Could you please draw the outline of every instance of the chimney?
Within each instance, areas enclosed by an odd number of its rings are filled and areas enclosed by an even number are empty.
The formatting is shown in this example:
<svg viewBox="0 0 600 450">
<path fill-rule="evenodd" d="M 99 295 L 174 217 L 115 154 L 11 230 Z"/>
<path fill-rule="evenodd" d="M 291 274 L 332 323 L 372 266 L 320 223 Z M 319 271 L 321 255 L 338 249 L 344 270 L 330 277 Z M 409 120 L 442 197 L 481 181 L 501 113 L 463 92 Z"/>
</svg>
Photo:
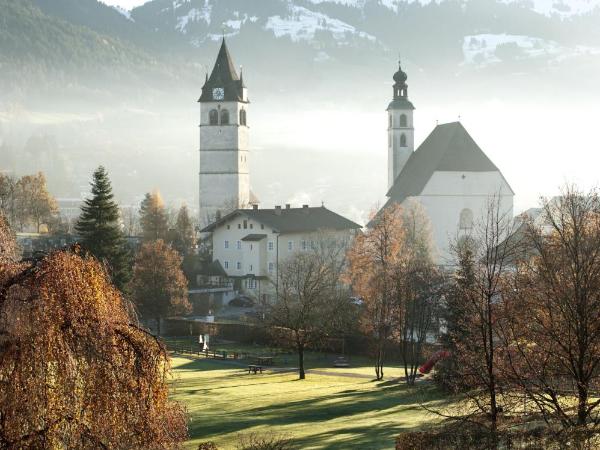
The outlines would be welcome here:
<svg viewBox="0 0 600 450">
<path fill-rule="evenodd" d="M 305 204 L 303 206 L 302 204 L 303 213 L 308 214 L 309 212 L 309 205 Z"/>
<path fill-rule="evenodd" d="M 290 209 L 291 205 L 290 204 L 286 204 L 285 207 L 286 209 Z"/>
<path fill-rule="evenodd" d="M 281 207 L 280 205 L 276 205 L 274 211 L 275 215 L 281 215 Z"/>
<path fill-rule="evenodd" d="M 258 210 L 258 204 L 253 204 L 252 207 L 253 205 L 253 210 Z"/>
</svg>

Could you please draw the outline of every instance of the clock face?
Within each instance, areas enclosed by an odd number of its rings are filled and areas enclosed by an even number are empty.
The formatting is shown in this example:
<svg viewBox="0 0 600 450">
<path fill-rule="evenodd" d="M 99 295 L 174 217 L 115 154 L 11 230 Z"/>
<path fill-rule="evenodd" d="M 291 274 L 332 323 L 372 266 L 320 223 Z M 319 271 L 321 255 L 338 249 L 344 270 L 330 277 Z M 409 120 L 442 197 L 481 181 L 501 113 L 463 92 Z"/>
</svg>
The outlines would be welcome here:
<svg viewBox="0 0 600 450">
<path fill-rule="evenodd" d="M 224 96 L 224 89 L 222 88 L 214 88 L 212 93 L 213 95 L 213 99 L 216 100 L 223 100 Z"/>
</svg>

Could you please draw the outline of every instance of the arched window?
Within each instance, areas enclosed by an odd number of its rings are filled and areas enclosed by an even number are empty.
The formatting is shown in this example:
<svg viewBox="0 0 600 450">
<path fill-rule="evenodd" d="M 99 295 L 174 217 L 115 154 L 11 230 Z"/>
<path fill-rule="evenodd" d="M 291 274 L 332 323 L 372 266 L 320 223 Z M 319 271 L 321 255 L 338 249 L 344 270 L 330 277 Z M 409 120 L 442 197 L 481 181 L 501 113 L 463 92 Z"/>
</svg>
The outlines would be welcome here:
<svg viewBox="0 0 600 450">
<path fill-rule="evenodd" d="M 406 147 L 407 145 L 407 141 L 405 133 L 400 136 L 400 146 L 402 147 Z"/>
<path fill-rule="evenodd" d="M 209 115 L 209 124 L 212 125 L 218 125 L 218 113 L 216 109 L 212 109 L 214 110 L 210 110 Z"/>
<path fill-rule="evenodd" d="M 462 230 L 469 230 L 473 228 L 473 213 L 471 209 L 467 208 L 465 208 L 460 212 L 459 225 L 459 229 Z"/>
<path fill-rule="evenodd" d="M 403 113 L 400 117 L 400 127 L 407 127 L 407 116 L 404 114 Z"/>
<path fill-rule="evenodd" d="M 229 113 L 227 109 L 222 109 L 221 112 L 221 125 L 228 125 L 229 123 Z"/>
<path fill-rule="evenodd" d="M 240 125 L 246 126 L 246 111 L 243 109 L 241 109 L 239 115 L 240 116 L 239 119 Z"/>
</svg>

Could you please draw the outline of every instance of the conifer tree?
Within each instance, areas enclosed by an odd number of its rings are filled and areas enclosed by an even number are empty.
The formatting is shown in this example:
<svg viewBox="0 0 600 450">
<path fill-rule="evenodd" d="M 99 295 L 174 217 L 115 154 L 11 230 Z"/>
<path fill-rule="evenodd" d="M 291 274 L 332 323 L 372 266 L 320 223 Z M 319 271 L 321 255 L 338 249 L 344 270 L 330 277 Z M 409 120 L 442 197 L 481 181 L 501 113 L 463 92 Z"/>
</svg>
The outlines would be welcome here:
<svg viewBox="0 0 600 450">
<path fill-rule="evenodd" d="M 123 289 L 131 277 L 130 264 L 130 255 L 119 222 L 119 207 L 113 199 L 112 188 L 108 175 L 104 167 L 100 166 L 93 174 L 92 191 L 92 197 L 85 200 L 80 217 L 76 225 L 76 230 L 80 237 L 80 242 L 83 247 L 98 259 L 107 263 L 113 282 L 119 289 Z"/>
<path fill-rule="evenodd" d="M 167 240 L 168 224 L 167 214 L 164 207 L 164 203 L 158 191 L 151 193 L 147 193 L 141 204 L 140 211 L 140 223 L 141 225 L 143 238 L 145 242 L 155 241 L 160 239 Z"/>
<path fill-rule="evenodd" d="M 182 205 L 178 213 L 175 226 L 172 237 L 171 242 L 174 248 L 183 256 L 188 255 L 195 241 L 194 234 L 194 228 L 186 205 Z"/>
</svg>

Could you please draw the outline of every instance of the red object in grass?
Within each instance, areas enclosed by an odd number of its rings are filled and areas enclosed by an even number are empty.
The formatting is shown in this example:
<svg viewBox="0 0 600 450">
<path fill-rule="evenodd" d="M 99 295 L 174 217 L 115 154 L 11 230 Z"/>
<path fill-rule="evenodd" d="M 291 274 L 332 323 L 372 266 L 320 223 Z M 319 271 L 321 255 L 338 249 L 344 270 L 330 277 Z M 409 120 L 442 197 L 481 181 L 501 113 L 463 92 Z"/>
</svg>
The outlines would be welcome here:
<svg viewBox="0 0 600 450">
<path fill-rule="evenodd" d="M 446 350 L 441 350 L 437 352 L 428 360 L 421 366 L 418 369 L 421 374 L 428 374 L 439 360 L 446 358 L 450 356 L 450 352 Z"/>
</svg>

